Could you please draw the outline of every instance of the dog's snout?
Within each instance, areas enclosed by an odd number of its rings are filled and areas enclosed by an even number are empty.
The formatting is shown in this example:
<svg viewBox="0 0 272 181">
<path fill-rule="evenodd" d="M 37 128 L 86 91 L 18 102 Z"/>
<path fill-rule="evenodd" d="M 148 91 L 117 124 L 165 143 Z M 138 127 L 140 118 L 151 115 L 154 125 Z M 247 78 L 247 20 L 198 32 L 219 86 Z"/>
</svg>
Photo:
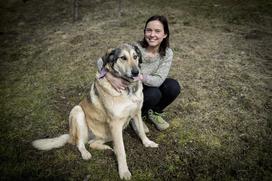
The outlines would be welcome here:
<svg viewBox="0 0 272 181">
<path fill-rule="evenodd" d="M 139 74 L 139 70 L 137 69 L 132 69 L 131 73 L 133 77 L 137 77 Z"/>
</svg>

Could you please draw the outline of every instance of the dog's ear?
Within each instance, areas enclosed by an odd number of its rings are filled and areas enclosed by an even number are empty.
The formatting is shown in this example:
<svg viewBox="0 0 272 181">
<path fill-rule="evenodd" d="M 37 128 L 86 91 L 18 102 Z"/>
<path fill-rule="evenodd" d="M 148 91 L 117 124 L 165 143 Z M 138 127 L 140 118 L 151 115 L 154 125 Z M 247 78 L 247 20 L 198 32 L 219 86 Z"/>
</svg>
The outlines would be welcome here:
<svg viewBox="0 0 272 181">
<path fill-rule="evenodd" d="M 116 59 L 117 61 L 119 55 L 121 51 L 121 49 L 119 48 L 115 48 L 117 49 L 108 49 L 108 50 L 104 56 L 102 57 L 103 63 L 103 68 L 106 64 L 110 63 L 112 63 L 116 62 Z"/>
<path fill-rule="evenodd" d="M 137 47 L 139 46 L 133 45 L 134 48 L 136 53 L 137 53 L 137 54 L 139 58 L 139 64 L 143 63 L 142 62 L 142 54 L 139 48 Z"/>
</svg>

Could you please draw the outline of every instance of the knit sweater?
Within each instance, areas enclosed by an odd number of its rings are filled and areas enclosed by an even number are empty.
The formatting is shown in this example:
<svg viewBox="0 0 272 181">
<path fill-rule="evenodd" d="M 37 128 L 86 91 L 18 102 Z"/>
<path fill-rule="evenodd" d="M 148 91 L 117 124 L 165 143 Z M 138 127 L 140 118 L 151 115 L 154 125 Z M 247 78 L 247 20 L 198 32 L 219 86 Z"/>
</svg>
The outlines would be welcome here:
<svg viewBox="0 0 272 181">
<path fill-rule="evenodd" d="M 141 74 L 142 73 L 144 78 L 142 82 L 143 82 L 144 85 L 155 87 L 159 87 L 164 81 L 168 75 L 172 63 L 173 57 L 173 52 L 171 48 L 167 48 L 165 56 L 161 57 L 159 54 L 154 57 L 148 57 L 146 49 L 141 46 L 140 44 L 136 43 L 135 44 L 140 50 L 142 54 Z M 101 70 L 102 68 L 103 63 L 102 58 L 101 58 L 97 60 L 97 64 L 98 70 Z"/>
</svg>

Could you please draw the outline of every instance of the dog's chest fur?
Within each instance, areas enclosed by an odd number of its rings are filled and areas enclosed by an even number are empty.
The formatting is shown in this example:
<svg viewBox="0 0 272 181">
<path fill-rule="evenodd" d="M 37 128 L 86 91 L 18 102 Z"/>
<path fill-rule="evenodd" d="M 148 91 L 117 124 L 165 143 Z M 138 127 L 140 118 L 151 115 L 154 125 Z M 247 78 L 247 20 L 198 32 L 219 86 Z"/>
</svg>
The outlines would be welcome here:
<svg viewBox="0 0 272 181">
<path fill-rule="evenodd" d="M 85 100 L 85 106 L 92 107 L 92 109 L 96 109 L 101 113 L 99 122 L 104 122 L 107 120 L 106 116 L 110 116 L 114 119 L 128 119 L 134 116 L 138 113 L 142 106 L 143 100 L 142 85 L 139 81 L 131 83 L 126 90 L 119 92 L 114 89 L 106 79 L 97 79 L 92 86 L 90 93 L 87 98 L 87 103 Z"/>
<path fill-rule="evenodd" d="M 118 96 L 109 96 L 108 100 L 104 102 L 107 110 L 109 110 L 113 116 L 120 117 L 132 117 L 141 109 L 143 101 L 142 84 L 139 82 L 135 82 L 131 84 L 130 84 L 126 90 L 121 91 Z M 109 92 L 111 94 L 115 94 L 114 90 L 111 88 Z"/>
</svg>

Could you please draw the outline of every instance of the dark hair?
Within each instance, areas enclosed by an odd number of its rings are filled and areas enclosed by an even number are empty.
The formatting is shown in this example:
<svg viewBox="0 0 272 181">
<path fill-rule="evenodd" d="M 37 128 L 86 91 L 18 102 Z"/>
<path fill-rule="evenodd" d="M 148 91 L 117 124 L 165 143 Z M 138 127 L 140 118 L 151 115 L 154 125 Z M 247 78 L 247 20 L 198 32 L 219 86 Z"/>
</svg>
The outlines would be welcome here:
<svg viewBox="0 0 272 181">
<path fill-rule="evenodd" d="M 145 32 L 147 25 L 150 21 L 158 20 L 159 21 L 162 23 L 164 29 L 164 33 L 167 34 L 167 37 L 163 39 L 163 40 L 160 45 L 159 50 L 160 57 L 161 56 L 165 56 L 166 52 L 166 48 L 169 47 L 170 47 L 169 40 L 170 36 L 170 32 L 169 30 L 167 18 L 164 16 L 157 15 L 150 17 L 146 22 L 145 26 L 144 31 Z M 144 37 L 143 39 L 144 40 L 140 41 L 140 43 L 143 48 L 147 48 L 148 47 L 148 43 L 145 39 Z"/>
</svg>

